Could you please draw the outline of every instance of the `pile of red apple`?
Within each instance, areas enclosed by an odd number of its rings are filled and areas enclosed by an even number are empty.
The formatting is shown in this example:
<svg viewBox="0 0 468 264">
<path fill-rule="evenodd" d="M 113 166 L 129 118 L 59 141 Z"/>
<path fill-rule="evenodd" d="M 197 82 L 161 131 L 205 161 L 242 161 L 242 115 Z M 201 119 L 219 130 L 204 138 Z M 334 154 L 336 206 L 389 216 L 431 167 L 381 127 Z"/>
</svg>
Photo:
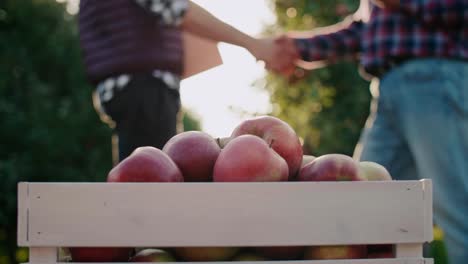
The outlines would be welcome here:
<svg viewBox="0 0 468 264">
<path fill-rule="evenodd" d="M 288 123 L 271 116 L 261 116 L 243 121 L 235 128 L 230 136 L 225 138 L 215 138 L 204 132 L 198 131 L 183 132 L 172 137 L 162 149 L 147 146 L 138 148 L 128 157 L 123 160 L 110 171 L 107 178 L 107 182 L 251 182 L 294 181 L 347 181 L 392 180 L 391 176 L 383 166 L 374 162 L 359 162 L 346 155 L 333 153 L 316 157 L 304 154 L 299 137 Z M 261 260 L 322 259 L 393 257 L 392 246 L 342 245 L 343 246 L 263 247 L 246 249 L 236 248 L 173 248 L 168 250 L 158 249 L 147 249 L 136 252 L 134 248 L 70 248 L 70 254 L 74 262 L 112 262 L 137 261 L 152 262 L 189 261 Z"/>
<path fill-rule="evenodd" d="M 356 245 L 350 246 L 346 245 L 330 246 L 281 246 L 259 247 L 203 247 L 169 248 L 140 248 L 136 249 L 130 248 L 70 248 L 71 257 L 64 261 L 72 260 L 74 262 L 195 262 L 226 261 L 258 261 L 315 260 L 346 259 L 357 259 L 394 258 L 393 249 L 392 245 L 386 245 Z M 64 262 L 63 258 L 59 261 Z"/>
</svg>

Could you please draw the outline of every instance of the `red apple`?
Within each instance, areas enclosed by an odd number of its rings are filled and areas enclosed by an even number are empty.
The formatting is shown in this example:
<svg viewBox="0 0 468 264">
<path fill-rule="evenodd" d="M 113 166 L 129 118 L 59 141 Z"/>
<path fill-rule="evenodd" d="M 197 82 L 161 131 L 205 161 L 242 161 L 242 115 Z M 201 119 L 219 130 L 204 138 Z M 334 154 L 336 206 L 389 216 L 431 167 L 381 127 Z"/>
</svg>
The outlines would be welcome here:
<svg viewBox="0 0 468 264">
<path fill-rule="evenodd" d="M 257 254 L 262 256 L 268 259 L 275 260 L 298 260 L 302 259 L 304 252 L 304 251 L 306 247 L 304 246 L 271 246 L 267 247 L 255 247 L 255 249 L 254 249 Z"/>
<path fill-rule="evenodd" d="M 381 251 L 383 252 L 376 252 L 368 253 L 367 259 L 372 259 L 389 258 L 395 258 L 395 256 L 393 252 L 387 252 Z"/>
<path fill-rule="evenodd" d="M 304 260 L 315 260 L 336 259 L 358 259 L 367 257 L 367 247 L 364 245 L 335 245 L 333 246 L 312 246 L 307 248 L 304 255 Z"/>
<path fill-rule="evenodd" d="M 140 251 L 136 254 L 130 258 L 129 262 L 176 262 L 176 260 L 171 254 L 166 251 L 159 249 L 147 248 L 149 249 L 144 249 Z"/>
<path fill-rule="evenodd" d="M 257 254 L 251 253 L 242 253 L 237 255 L 231 260 L 234 261 L 265 261 L 268 260 L 264 257 Z"/>
<path fill-rule="evenodd" d="M 185 261 L 225 261 L 229 260 L 235 256 L 239 249 L 238 247 L 180 247 L 176 248 L 173 248 L 175 255 L 179 258 Z"/>
<path fill-rule="evenodd" d="M 221 152 L 214 166 L 213 179 L 216 182 L 254 182 L 277 181 L 286 181 L 288 177 L 288 167 L 286 161 L 272 149 L 265 141 L 258 137 L 253 135 L 243 135 L 232 139 Z"/>
<path fill-rule="evenodd" d="M 177 166 L 167 154 L 156 148 L 148 146 L 140 147 L 131 153 L 131 155 L 124 159 L 109 172 L 107 179 L 108 182 L 183 182 L 183 177 L 181 172 Z"/>
<path fill-rule="evenodd" d="M 313 161 L 313 159 L 314 161 L 316 157 L 311 155 L 303 155 L 302 163 L 301 164 L 301 168 L 305 166 L 307 164 Z"/>
<path fill-rule="evenodd" d="M 364 180 L 373 181 L 391 181 L 392 179 L 391 175 L 385 167 L 378 163 L 370 161 L 362 161 L 358 163 L 359 167 L 359 177 Z"/>
<path fill-rule="evenodd" d="M 70 253 L 73 262 L 127 262 L 134 248 L 107 247 L 72 247 L 68 249 Z"/>
<path fill-rule="evenodd" d="M 203 182 L 212 181 L 213 168 L 216 160 L 221 150 L 221 149 L 215 139 L 207 133 L 199 131 L 186 131 L 173 136 L 164 146 L 162 150 L 164 152 L 172 159 L 181 171 L 185 182 Z"/>
<path fill-rule="evenodd" d="M 361 180 L 358 176 L 358 162 L 352 158 L 346 155 L 340 154 L 326 154 L 316 158 L 311 162 L 302 167 L 299 174 L 299 181 L 356 181 Z"/>
<path fill-rule="evenodd" d="M 367 247 L 368 255 L 367 253 L 367 258 L 395 258 L 394 249 L 393 245 L 391 244 L 381 244 L 377 245 L 368 245 Z"/>
<path fill-rule="evenodd" d="M 289 178 L 295 178 L 301 166 L 303 155 L 303 150 L 299 138 L 294 130 L 289 124 L 278 118 L 271 116 L 260 116 L 245 120 L 238 125 L 233 131 L 231 135 L 231 138 L 247 134 L 255 135 L 266 141 L 268 145 L 287 161 L 289 171 Z"/>
</svg>

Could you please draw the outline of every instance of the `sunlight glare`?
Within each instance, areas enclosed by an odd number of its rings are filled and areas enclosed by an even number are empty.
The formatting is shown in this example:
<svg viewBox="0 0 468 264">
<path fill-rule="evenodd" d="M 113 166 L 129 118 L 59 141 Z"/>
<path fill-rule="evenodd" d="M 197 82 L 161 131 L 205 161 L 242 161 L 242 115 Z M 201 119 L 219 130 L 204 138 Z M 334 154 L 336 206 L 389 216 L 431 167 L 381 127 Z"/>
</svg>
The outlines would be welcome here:
<svg viewBox="0 0 468 264">
<path fill-rule="evenodd" d="M 264 64 L 258 63 L 255 59 L 247 50 L 230 44 L 220 43 L 218 45 L 224 64 L 182 81 L 181 88 L 182 105 L 194 111 L 201 117 L 202 130 L 218 138 L 228 136 L 234 128 L 242 120 L 255 114 L 264 114 L 271 111 L 271 107 L 268 93 L 255 87 L 254 82 L 262 78 L 265 74 Z M 245 9 L 245 5 L 236 1 L 218 0 L 220 1 L 198 0 L 194 1 L 205 8 L 218 18 L 244 32 L 256 36 L 260 35 L 265 25 L 274 23 L 274 16 L 268 5 L 266 0 L 255 0 L 249 1 L 249 8 Z"/>
</svg>

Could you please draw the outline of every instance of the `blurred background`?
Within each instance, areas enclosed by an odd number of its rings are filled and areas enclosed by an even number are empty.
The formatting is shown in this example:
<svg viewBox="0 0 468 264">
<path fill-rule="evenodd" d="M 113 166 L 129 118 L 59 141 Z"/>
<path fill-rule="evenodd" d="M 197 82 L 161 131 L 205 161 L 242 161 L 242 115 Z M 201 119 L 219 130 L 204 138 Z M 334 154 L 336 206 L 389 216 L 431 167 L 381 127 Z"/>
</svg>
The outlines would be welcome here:
<svg viewBox="0 0 468 264">
<path fill-rule="evenodd" d="M 112 168 L 111 151 L 111 129 L 100 121 L 92 105 L 91 96 L 93 88 L 85 81 L 78 43 L 77 18 L 79 0 L 0 0 L 0 264 L 10 264 L 28 261 L 28 249 L 16 247 L 16 186 L 19 181 L 91 182 L 105 180 L 107 173 Z M 181 89 L 185 130 L 202 130 L 216 137 L 228 136 L 234 127 L 243 119 L 257 115 L 269 114 L 280 118 L 289 123 L 303 140 L 305 153 L 316 156 L 333 152 L 351 155 L 368 114 L 370 95 L 367 83 L 359 74 L 355 63 L 342 63 L 309 72 L 297 70 L 297 80 L 290 80 L 268 73 L 245 49 L 221 43 L 219 47 L 224 64 L 213 69 L 183 81 Z M 284 0 L 216 1 L 200 0 L 196 2 L 210 11 L 219 18 L 245 32 L 254 35 L 274 35 L 290 30 L 306 30 L 338 22 L 358 8 L 359 0 Z M 441 230 L 435 229 L 435 240 L 429 248 L 436 264 L 446 263 Z"/>
</svg>

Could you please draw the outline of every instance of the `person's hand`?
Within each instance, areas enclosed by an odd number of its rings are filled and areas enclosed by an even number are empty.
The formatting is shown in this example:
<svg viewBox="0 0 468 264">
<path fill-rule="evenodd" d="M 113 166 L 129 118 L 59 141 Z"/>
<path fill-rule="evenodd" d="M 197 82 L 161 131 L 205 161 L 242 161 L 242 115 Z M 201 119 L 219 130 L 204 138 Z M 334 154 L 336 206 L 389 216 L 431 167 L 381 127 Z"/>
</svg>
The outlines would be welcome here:
<svg viewBox="0 0 468 264">
<path fill-rule="evenodd" d="M 255 39 L 251 46 L 249 50 L 256 58 L 258 60 L 264 61 L 267 69 L 280 74 L 287 76 L 291 75 L 293 72 L 295 67 L 294 63 L 298 58 L 298 53 L 294 44 L 292 40 L 289 39 L 283 36 L 277 38 L 273 38 Z"/>
<path fill-rule="evenodd" d="M 295 62 L 299 59 L 299 52 L 293 40 L 285 35 L 281 35 L 275 39 L 275 43 L 281 52 L 280 56 L 275 57 L 275 59 L 272 63 L 272 65 L 267 65 L 267 69 L 271 68 L 275 71 L 289 78 L 294 72 L 296 68 Z"/>
</svg>

